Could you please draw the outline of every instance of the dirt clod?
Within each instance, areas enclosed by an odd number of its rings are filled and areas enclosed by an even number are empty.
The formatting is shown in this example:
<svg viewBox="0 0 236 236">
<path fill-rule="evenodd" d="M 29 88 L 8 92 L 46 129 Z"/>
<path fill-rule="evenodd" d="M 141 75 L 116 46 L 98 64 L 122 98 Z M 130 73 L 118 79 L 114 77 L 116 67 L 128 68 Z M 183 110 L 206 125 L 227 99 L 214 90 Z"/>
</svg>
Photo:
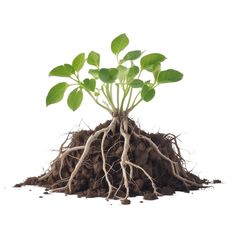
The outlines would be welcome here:
<svg viewBox="0 0 236 236">
<path fill-rule="evenodd" d="M 148 193 L 145 193 L 143 197 L 145 201 L 146 200 L 153 200 L 157 199 L 157 198 L 156 194 L 155 194 L 151 192 L 146 192 Z"/>
<path fill-rule="evenodd" d="M 131 203 L 132 202 L 128 199 L 123 199 L 125 200 L 121 200 L 121 204 L 123 205 L 127 205 Z"/>
</svg>

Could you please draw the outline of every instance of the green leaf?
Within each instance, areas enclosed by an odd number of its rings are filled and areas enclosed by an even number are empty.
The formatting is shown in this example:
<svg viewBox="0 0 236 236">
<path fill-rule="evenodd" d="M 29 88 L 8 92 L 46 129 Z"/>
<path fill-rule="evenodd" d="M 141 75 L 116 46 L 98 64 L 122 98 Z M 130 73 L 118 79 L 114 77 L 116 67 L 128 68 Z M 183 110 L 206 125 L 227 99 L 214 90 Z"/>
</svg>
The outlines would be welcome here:
<svg viewBox="0 0 236 236">
<path fill-rule="evenodd" d="M 180 81 L 183 77 L 183 74 L 180 72 L 173 69 L 167 69 L 169 70 L 161 71 L 157 79 L 158 83 L 168 83 Z"/>
<path fill-rule="evenodd" d="M 133 66 L 129 69 L 128 74 L 128 78 L 134 78 L 139 72 L 139 67 L 135 66 Z"/>
<path fill-rule="evenodd" d="M 118 75 L 118 69 L 114 68 L 106 69 L 108 68 L 102 68 L 99 72 L 99 76 L 102 81 L 106 83 L 112 83 L 117 79 Z"/>
<path fill-rule="evenodd" d="M 152 70 L 156 67 L 154 66 L 165 60 L 167 58 L 163 55 L 158 53 L 153 53 L 151 54 L 145 55 L 145 56 L 141 58 L 140 65 L 141 63 L 141 69 L 144 69 L 150 71 L 154 71 Z"/>
<path fill-rule="evenodd" d="M 83 94 L 82 90 L 76 91 L 79 89 L 77 88 L 73 90 L 69 95 L 67 101 L 67 103 L 70 109 L 74 111 L 78 109 L 80 106 L 82 102 L 83 98 Z"/>
<path fill-rule="evenodd" d="M 152 88 L 145 84 L 142 88 L 141 92 L 141 96 L 144 101 L 147 102 L 151 101 L 153 99 L 155 95 L 155 89 Z"/>
<path fill-rule="evenodd" d="M 139 58 L 141 56 L 142 52 L 139 50 L 134 50 L 136 51 L 131 51 L 126 54 L 122 60 L 122 61 L 135 60 Z"/>
<path fill-rule="evenodd" d="M 54 76 L 65 77 L 69 77 L 72 73 L 71 74 L 68 72 L 68 68 L 65 67 L 65 65 L 62 65 L 58 66 L 53 69 L 49 72 L 49 76 Z"/>
<path fill-rule="evenodd" d="M 117 68 L 119 73 L 118 76 L 118 77 L 120 81 L 120 82 L 125 80 L 128 72 L 128 68 L 122 65 L 119 65 Z"/>
<path fill-rule="evenodd" d="M 128 84 L 133 88 L 142 88 L 144 84 L 145 83 L 141 80 L 139 79 L 135 79 L 133 80 Z"/>
<path fill-rule="evenodd" d="M 100 54 L 97 53 L 93 51 L 91 51 L 88 56 L 87 60 L 88 64 L 98 67 L 99 67 L 100 63 Z"/>
<path fill-rule="evenodd" d="M 54 86 L 50 89 L 46 98 L 46 103 L 47 107 L 48 105 L 56 103 L 62 100 L 64 96 L 64 94 L 69 85 L 70 84 L 68 84 L 64 82 L 60 83 L 59 83 Z"/>
<path fill-rule="evenodd" d="M 88 73 L 92 75 L 95 79 L 99 78 L 99 70 L 97 69 L 89 69 Z"/>
<path fill-rule="evenodd" d="M 90 79 L 90 91 L 94 92 L 96 87 L 96 80 L 94 79 Z"/>
<path fill-rule="evenodd" d="M 80 53 L 82 54 L 77 55 L 74 59 L 72 63 L 72 65 L 75 71 L 79 72 L 82 68 L 84 66 L 85 60 L 85 53 Z"/>
<path fill-rule="evenodd" d="M 64 64 L 65 69 L 68 74 L 70 75 L 75 74 L 75 71 L 73 67 L 69 64 Z"/>
<path fill-rule="evenodd" d="M 96 85 L 96 80 L 94 79 L 85 79 L 84 81 L 83 79 L 83 84 L 86 89 L 90 91 L 94 92 Z"/>
<path fill-rule="evenodd" d="M 117 55 L 123 50 L 126 48 L 129 43 L 129 40 L 127 36 L 125 35 L 127 34 L 122 34 L 118 36 L 112 41 L 111 45 L 111 49 L 114 54 Z"/>
<path fill-rule="evenodd" d="M 158 64 L 156 64 L 153 70 L 153 74 L 155 79 L 155 82 L 158 82 L 158 78 L 161 70 L 161 66 L 159 62 Z"/>
</svg>

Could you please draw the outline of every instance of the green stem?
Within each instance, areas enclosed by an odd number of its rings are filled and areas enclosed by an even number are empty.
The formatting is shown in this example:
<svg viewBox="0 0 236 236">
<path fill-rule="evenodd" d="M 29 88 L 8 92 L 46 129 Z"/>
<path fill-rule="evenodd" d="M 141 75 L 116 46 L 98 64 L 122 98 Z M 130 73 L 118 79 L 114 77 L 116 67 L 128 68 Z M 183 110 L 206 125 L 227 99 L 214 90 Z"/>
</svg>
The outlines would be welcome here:
<svg viewBox="0 0 236 236">
<path fill-rule="evenodd" d="M 124 93 L 121 103 L 120 111 L 123 112 L 123 108 L 125 100 L 129 92 L 130 88 L 131 87 L 127 87 Z"/>
<path fill-rule="evenodd" d="M 126 112 L 128 110 L 131 100 L 132 96 L 133 88 L 131 88 L 128 101 L 126 108 Z"/>
<path fill-rule="evenodd" d="M 120 108 L 119 99 L 120 101 L 119 94 L 119 84 L 116 84 L 117 88 L 117 110 L 118 112 Z"/>
<path fill-rule="evenodd" d="M 109 92 L 109 88 L 107 86 L 106 84 L 106 93 L 105 91 L 103 85 L 101 89 L 103 94 L 105 97 L 107 101 L 112 108 L 112 111 L 115 112 L 115 110 L 116 110 L 114 105 L 112 101 L 110 99 Z"/>
<path fill-rule="evenodd" d="M 127 114 L 131 112 L 143 99 L 141 97 L 140 99 L 137 103 L 133 105 L 127 110 Z"/>
<path fill-rule="evenodd" d="M 137 99 L 141 92 L 142 91 L 138 92 L 134 99 L 132 104 L 131 107 L 134 105 Z"/>
<path fill-rule="evenodd" d="M 95 102 L 95 103 L 106 110 L 111 114 L 112 114 L 112 111 L 109 107 L 105 106 L 99 102 L 98 102 L 97 98 L 96 100 L 95 98 L 90 91 L 89 91 L 85 89 L 85 90 L 91 97 Z"/>
<path fill-rule="evenodd" d="M 111 106 L 114 112 L 116 111 L 116 109 L 113 102 L 112 97 L 112 95 L 109 89 L 110 89 L 109 86 L 109 82 L 106 86 L 106 91 L 107 97 L 109 100 Z"/>
<path fill-rule="evenodd" d="M 79 81 L 80 83 L 79 78 L 78 76 L 76 76 L 77 80 L 75 79 L 71 76 L 70 75 L 70 79 L 71 79 L 76 82 L 78 83 Z"/>
</svg>

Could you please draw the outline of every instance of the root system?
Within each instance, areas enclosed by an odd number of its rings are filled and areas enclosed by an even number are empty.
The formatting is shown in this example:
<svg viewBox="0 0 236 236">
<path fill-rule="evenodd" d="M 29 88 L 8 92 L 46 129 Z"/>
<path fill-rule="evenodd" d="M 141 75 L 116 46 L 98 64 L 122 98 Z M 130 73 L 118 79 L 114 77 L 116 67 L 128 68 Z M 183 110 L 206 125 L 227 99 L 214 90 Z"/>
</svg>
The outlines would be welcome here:
<svg viewBox="0 0 236 236">
<path fill-rule="evenodd" d="M 51 191 L 88 197 L 104 197 L 108 199 L 120 199 L 124 205 L 129 202 L 128 197 L 139 196 L 144 196 L 145 199 L 155 199 L 163 195 L 171 195 L 176 191 L 183 191 L 187 192 L 205 187 L 206 180 L 200 178 L 187 170 L 184 159 L 182 157 L 177 142 L 177 138 L 174 134 L 151 133 L 147 133 L 138 128 L 134 121 L 125 117 L 114 117 L 113 119 L 101 124 L 93 130 L 82 130 L 77 132 L 73 132 L 68 135 L 65 141 L 61 146 L 57 158 L 51 163 L 47 172 L 37 177 L 31 177 L 17 186 L 28 185 L 36 185 L 45 187 Z"/>
</svg>

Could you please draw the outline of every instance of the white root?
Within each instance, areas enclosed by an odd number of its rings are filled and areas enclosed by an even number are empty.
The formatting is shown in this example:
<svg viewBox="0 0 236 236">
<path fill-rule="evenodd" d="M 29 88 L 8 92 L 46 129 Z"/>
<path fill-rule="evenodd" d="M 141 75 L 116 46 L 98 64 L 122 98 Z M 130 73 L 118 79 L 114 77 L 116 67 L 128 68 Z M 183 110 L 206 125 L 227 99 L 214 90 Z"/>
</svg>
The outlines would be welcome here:
<svg viewBox="0 0 236 236">
<path fill-rule="evenodd" d="M 68 140 L 71 133 L 69 132 L 67 135 L 66 139 L 64 141 L 61 145 L 59 149 L 59 152 L 56 158 L 51 162 L 51 166 L 53 166 L 54 163 L 60 159 L 62 152 L 64 146 Z M 51 168 L 48 172 L 39 178 L 39 181 L 41 181 L 47 178 L 52 174 L 53 170 L 53 168 Z"/>
<path fill-rule="evenodd" d="M 69 189 L 70 194 L 72 190 L 71 188 L 72 182 L 74 178 L 78 172 L 84 160 L 89 152 L 91 144 L 103 133 L 109 128 L 107 127 L 97 131 L 89 137 L 85 145 L 84 151 L 83 152 L 80 158 L 80 159 L 76 165 L 71 175 L 67 185 Z M 116 119 L 118 118 L 113 118 L 112 122 L 110 123 L 116 122 Z"/>
<path fill-rule="evenodd" d="M 181 181 L 187 186 L 187 183 L 194 186 L 201 187 L 202 187 L 202 185 L 187 179 L 183 177 L 176 173 L 175 167 L 176 167 L 178 163 L 175 162 L 170 159 L 162 153 L 161 152 L 156 144 L 149 138 L 145 136 L 138 134 L 135 132 L 132 133 L 137 137 L 141 138 L 147 141 L 161 157 L 170 163 L 171 169 L 174 176 Z"/>
<path fill-rule="evenodd" d="M 107 135 L 112 129 L 113 131 L 116 125 L 116 119 L 113 119 L 109 126 L 108 126 L 104 132 L 103 137 L 101 143 L 101 149 L 103 164 L 103 169 L 105 176 L 106 181 L 108 185 L 109 191 L 108 190 L 107 200 L 108 200 L 111 194 L 113 189 L 113 185 L 111 183 L 109 179 L 107 170 L 106 169 L 106 160 L 104 150 L 104 143 Z"/>
<path fill-rule="evenodd" d="M 129 175 L 131 181 L 133 178 L 133 166 L 131 165 L 129 165 L 130 170 L 130 174 Z"/>
<path fill-rule="evenodd" d="M 157 188 L 151 176 L 141 167 L 140 166 L 133 163 L 129 161 L 126 161 L 127 164 L 136 168 L 140 169 L 147 177 L 150 181 L 152 185 L 153 191 L 156 196 L 162 196 L 162 194 L 157 191 Z"/>
<path fill-rule="evenodd" d="M 61 174 L 62 169 L 64 161 L 64 160 L 68 155 L 70 152 L 84 149 L 86 147 L 84 146 L 75 146 L 77 147 L 73 147 L 69 149 L 68 149 L 63 153 L 62 154 L 60 158 L 61 160 L 60 159 L 60 164 L 59 175 L 62 180 L 63 178 Z"/>
<path fill-rule="evenodd" d="M 124 119 L 120 126 L 120 131 L 122 135 L 124 138 L 124 148 L 121 157 L 120 165 L 121 167 L 124 180 L 124 185 L 126 189 L 126 194 L 124 198 L 121 200 L 126 200 L 129 196 L 129 186 L 128 179 L 126 171 L 126 161 L 128 161 L 128 153 L 130 145 L 130 134 L 128 134 L 128 120 L 126 119 Z"/>
</svg>

